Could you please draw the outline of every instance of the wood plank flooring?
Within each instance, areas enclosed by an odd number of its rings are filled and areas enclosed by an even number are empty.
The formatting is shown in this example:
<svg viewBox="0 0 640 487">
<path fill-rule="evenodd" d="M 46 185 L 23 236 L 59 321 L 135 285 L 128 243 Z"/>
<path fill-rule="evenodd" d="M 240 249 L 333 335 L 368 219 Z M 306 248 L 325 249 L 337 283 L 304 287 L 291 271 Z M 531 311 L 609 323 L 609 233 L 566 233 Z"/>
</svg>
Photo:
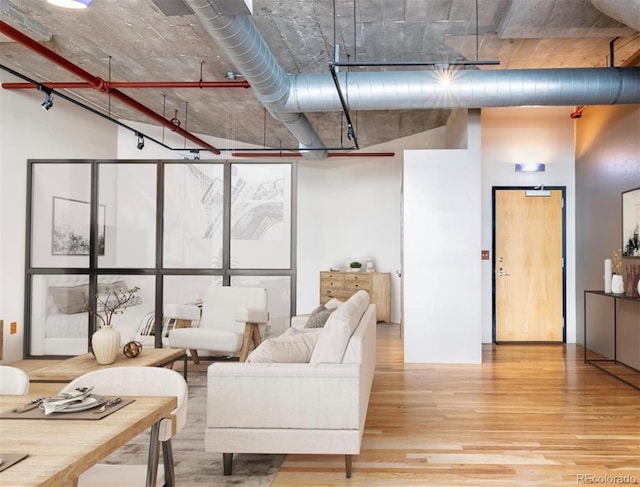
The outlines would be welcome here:
<svg viewBox="0 0 640 487">
<path fill-rule="evenodd" d="M 536 486 L 615 485 L 640 483 L 640 392 L 583 362 L 582 347 L 573 345 L 484 345 L 482 365 L 404 365 L 399 325 L 378 325 L 378 362 L 368 413 L 361 454 L 354 457 L 352 479 L 344 478 L 344 457 L 340 455 L 288 455 L 273 483 L 272 487 L 329 486 Z"/>
</svg>

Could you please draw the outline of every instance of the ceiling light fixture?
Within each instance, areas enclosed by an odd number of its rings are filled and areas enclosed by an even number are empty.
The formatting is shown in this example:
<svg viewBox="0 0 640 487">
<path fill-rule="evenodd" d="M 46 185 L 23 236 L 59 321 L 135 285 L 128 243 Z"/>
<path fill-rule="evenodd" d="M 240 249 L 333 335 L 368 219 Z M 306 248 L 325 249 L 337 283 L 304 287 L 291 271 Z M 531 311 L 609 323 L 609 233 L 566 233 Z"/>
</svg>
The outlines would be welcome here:
<svg viewBox="0 0 640 487">
<path fill-rule="evenodd" d="M 65 8 L 74 9 L 82 9 L 86 8 L 91 4 L 92 0 L 47 0 L 48 3 L 57 6 Z"/>
<path fill-rule="evenodd" d="M 515 166 L 515 172 L 544 172 L 546 167 L 545 163 L 516 163 Z"/>
<path fill-rule="evenodd" d="M 138 136 L 137 148 L 138 150 L 142 150 L 143 149 L 145 144 L 144 141 L 144 136 L 141 134 L 136 132 L 137 138 Z"/>
</svg>

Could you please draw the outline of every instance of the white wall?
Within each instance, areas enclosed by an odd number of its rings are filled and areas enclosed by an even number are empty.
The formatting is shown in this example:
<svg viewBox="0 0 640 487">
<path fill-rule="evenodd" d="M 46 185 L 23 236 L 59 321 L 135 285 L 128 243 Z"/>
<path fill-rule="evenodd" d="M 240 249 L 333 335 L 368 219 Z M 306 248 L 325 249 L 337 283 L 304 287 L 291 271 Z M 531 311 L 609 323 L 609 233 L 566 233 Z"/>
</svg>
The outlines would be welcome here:
<svg viewBox="0 0 640 487">
<path fill-rule="evenodd" d="M 482 358 L 481 337 L 481 271 L 480 267 L 481 211 L 480 112 L 473 109 L 468 116 L 468 149 L 405 151 L 403 184 L 404 188 L 403 216 L 404 238 L 403 250 L 404 270 L 404 358 L 406 363 L 480 363 Z"/>
<path fill-rule="evenodd" d="M 3 363 L 22 359 L 24 299 L 25 230 L 26 174 L 27 159 L 114 158 L 116 153 L 116 126 L 54 96 L 54 106 L 47 112 L 40 107 L 43 100 L 42 94 L 33 90 L 2 90 L 0 92 L 0 318 L 4 320 L 4 348 Z M 17 322 L 18 334 L 9 335 L 9 324 L 13 321 Z M 21 81 L 4 73 L 0 73 L 0 81 Z"/>
<path fill-rule="evenodd" d="M 370 257 L 377 272 L 388 272 L 392 274 L 392 298 L 391 321 L 400 322 L 400 281 L 395 271 L 400 269 L 400 202 L 401 166 L 399 161 L 385 158 L 375 158 L 350 161 L 338 161 L 304 162 L 299 165 L 298 178 L 298 260 L 297 310 L 299 314 L 309 312 L 319 305 L 319 272 L 333 268 L 344 268 L 347 260 L 357 260 L 364 263 Z"/>
<path fill-rule="evenodd" d="M 568 343 L 576 343 L 575 246 L 575 173 L 574 120 L 569 116 L 574 107 L 530 107 L 526 108 L 495 108 L 482 110 L 482 249 L 492 250 L 492 186 L 566 186 L 566 328 L 566 339 Z M 482 341 L 489 344 L 492 340 L 492 273 L 491 260 L 482 261 Z M 515 173 L 515 163 L 542 162 L 546 164 L 546 171 L 539 173 Z"/>
</svg>

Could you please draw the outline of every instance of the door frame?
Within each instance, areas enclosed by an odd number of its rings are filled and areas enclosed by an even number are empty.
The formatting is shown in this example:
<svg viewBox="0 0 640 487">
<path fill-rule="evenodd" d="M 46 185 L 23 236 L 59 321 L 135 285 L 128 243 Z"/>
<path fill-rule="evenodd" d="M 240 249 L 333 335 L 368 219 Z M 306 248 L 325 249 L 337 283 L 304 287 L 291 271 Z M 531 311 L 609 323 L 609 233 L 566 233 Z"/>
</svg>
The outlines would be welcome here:
<svg viewBox="0 0 640 487">
<path fill-rule="evenodd" d="M 563 321 L 562 328 L 562 343 L 566 345 L 566 333 L 567 329 L 566 316 L 566 301 L 567 297 L 566 282 L 566 186 L 492 186 L 492 250 L 491 254 L 492 274 L 492 343 L 496 345 L 496 240 L 496 195 L 497 191 L 510 190 L 550 190 L 561 191 L 562 199 L 562 259 L 563 263 L 562 274 L 562 315 Z M 516 343 L 556 344 L 559 342 L 518 342 Z"/>
</svg>

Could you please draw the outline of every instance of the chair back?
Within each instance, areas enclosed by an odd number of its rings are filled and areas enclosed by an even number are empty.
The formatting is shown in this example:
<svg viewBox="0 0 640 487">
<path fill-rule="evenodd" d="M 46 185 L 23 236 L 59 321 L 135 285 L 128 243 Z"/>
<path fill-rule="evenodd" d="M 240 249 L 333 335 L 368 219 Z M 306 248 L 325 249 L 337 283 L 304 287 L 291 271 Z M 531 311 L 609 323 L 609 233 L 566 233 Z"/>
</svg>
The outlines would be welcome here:
<svg viewBox="0 0 640 487">
<path fill-rule="evenodd" d="M 202 315 L 199 326 L 200 328 L 225 330 L 243 334 L 244 332 L 244 323 L 235 321 L 235 315 L 236 309 L 241 307 L 268 310 L 268 298 L 266 289 L 259 287 L 235 286 L 212 286 L 206 289 L 203 300 Z"/>
<path fill-rule="evenodd" d="M 186 422 L 188 390 L 187 383 L 181 374 L 171 369 L 156 367 L 132 366 L 130 367 L 112 367 L 89 372 L 75 379 L 65 386 L 60 392 L 70 392 L 79 387 L 94 387 L 93 393 L 101 395 L 120 396 L 177 396 L 177 408 L 172 412 L 176 418 L 176 432 L 180 430 Z M 164 442 L 173 436 L 172 422 L 166 419 L 161 422 L 159 439 Z"/>
<path fill-rule="evenodd" d="M 11 366 L 0 365 L 0 394 L 19 395 L 24 395 L 28 393 L 29 389 L 29 375 L 21 369 Z"/>
</svg>

